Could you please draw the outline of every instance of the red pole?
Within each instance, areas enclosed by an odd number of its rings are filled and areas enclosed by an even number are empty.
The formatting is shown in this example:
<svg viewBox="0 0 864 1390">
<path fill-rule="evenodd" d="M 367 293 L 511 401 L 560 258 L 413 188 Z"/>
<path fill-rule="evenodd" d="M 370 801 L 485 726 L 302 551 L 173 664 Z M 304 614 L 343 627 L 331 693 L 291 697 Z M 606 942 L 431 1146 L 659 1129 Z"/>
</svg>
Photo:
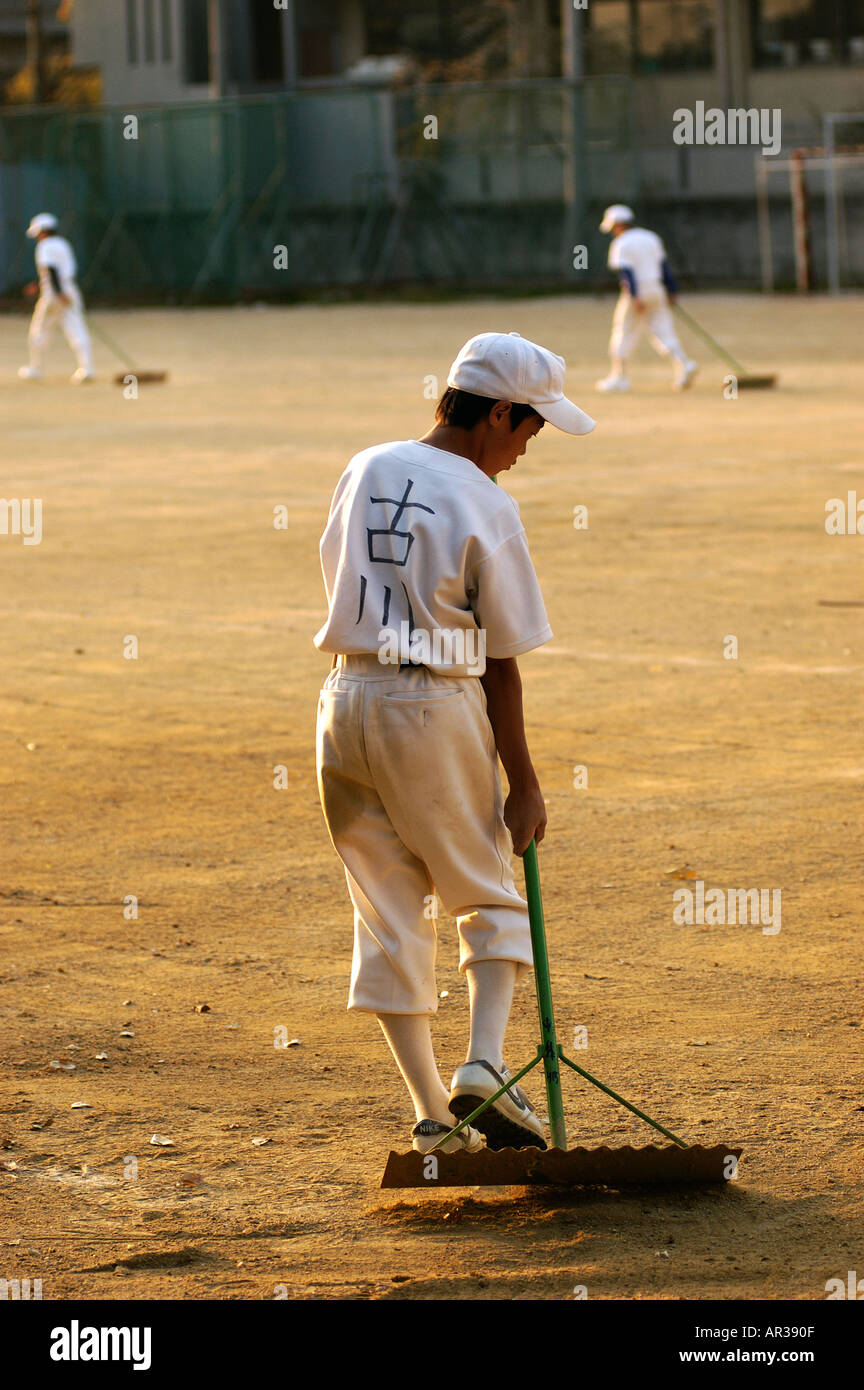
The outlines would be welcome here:
<svg viewBox="0 0 864 1390">
<path fill-rule="evenodd" d="M 796 269 L 796 285 L 798 290 L 806 293 L 812 289 L 812 263 L 809 231 L 808 198 L 805 177 L 805 162 L 803 150 L 794 150 L 791 155 L 790 176 L 794 230 L 795 261 Z"/>
</svg>

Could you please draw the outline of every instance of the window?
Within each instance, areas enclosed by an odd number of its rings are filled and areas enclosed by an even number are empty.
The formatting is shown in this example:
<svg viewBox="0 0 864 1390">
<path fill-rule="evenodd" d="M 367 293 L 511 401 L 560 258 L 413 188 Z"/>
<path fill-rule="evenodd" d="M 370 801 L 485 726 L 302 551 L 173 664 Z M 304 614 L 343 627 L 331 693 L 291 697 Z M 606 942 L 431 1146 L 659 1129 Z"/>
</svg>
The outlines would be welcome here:
<svg viewBox="0 0 864 1390">
<path fill-rule="evenodd" d="M 172 0 L 160 0 L 160 22 L 161 54 L 162 62 L 168 64 L 172 62 L 173 56 L 173 35 L 172 31 L 173 17 Z"/>
<path fill-rule="evenodd" d="M 304 78 L 334 76 L 338 71 L 338 43 L 340 24 L 340 8 L 330 0 L 295 0 L 294 13 L 295 17 L 299 75 Z"/>
<path fill-rule="evenodd" d="M 583 14 L 586 70 L 592 73 L 610 73 L 627 74 L 633 71 L 635 54 L 635 30 L 636 8 L 635 0 L 595 0 Z"/>
<path fill-rule="evenodd" d="M 272 6 L 263 7 L 253 4 L 250 8 L 249 17 L 251 45 L 251 77 L 258 82 L 281 81 L 283 77 L 283 52 L 282 43 L 283 23 L 286 19 L 286 12 L 277 10 Z"/>
<path fill-rule="evenodd" d="M 210 82 L 210 72 L 207 9 L 207 0 L 183 0 L 184 66 L 185 80 L 187 84 L 200 84 Z"/>
<path fill-rule="evenodd" d="M 149 64 L 155 63 L 154 0 L 142 0 L 143 8 L 144 61 Z"/>
<path fill-rule="evenodd" d="M 752 11 L 754 65 L 760 67 L 794 67 L 804 64 L 864 63 L 864 0 L 754 0 Z"/>
<path fill-rule="evenodd" d="M 589 73 L 620 73 L 637 75 L 656 72 L 712 69 L 714 59 L 714 0 L 593 0 L 584 13 L 585 27 L 586 68 Z"/>
<path fill-rule="evenodd" d="M 303 28 L 299 35 L 299 69 L 302 76 L 308 78 L 332 76 L 336 71 L 334 35 L 326 29 Z"/>
<path fill-rule="evenodd" d="M 139 58 L 138 31 L 137 0 L 125 0 L 126 40 L 127 65 L 132 66 L 137 65 Z"/>
<path fill-rule="evenodd" d="M 637 72 L 675 71 L 712 68 L 713 64 L 714 0 L 638 0 Z"/>
</svg>

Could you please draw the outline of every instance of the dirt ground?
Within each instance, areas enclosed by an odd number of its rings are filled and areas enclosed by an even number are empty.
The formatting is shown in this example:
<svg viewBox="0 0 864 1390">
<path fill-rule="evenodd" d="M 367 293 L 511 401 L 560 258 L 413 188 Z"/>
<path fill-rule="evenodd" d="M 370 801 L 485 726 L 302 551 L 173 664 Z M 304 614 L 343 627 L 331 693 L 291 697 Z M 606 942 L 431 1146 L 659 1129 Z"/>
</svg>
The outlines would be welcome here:
<svg viewBox="0 0 864 1390">
<path fill-rule="evenodd" d="M 829 1279 L 864 1270 L 861 1057 L 863 538 L 825 533 L 825 503 L 862 483 L 862 300 L 692 296 L 687 306 L 753 369 L 779 372 L 779 388 L 723 398 L 724 365 L 687 337 L 703 368 L 691 393 L 672 395 L 667 367 L 643 346 L 630 396 L 597 396 L 612 300 L 555 298 L 454 304 L 174 310 L 93 315 L 145 366 L 170 368 L 171 380 L 130 400 L 108 382 L 116 363 L 97 343 L 98 382 L 75 390 L 65 344 L 54 345 L 45 384 L 18 383 L 26 320 L 0 318 L 0 392 L 6 497 L 43 499 L 42 543 L 2 534 L 2 760 L 0 1277 L 42 1279 L 43 1299 L 571 1299 L 578 1284 L 597 1300 L 821 1300 Z M 328 665 L 310 641 L 325 611 L 316 549 L 332 489 L 350 454 L 372 443 L 425 432 L 432 388 L 467 335 L 515 327 L 567 356 L 569 390 L 600 422 L 592 437 L 572 440 L 547 428 L 505 481 L 521 509 L 556 637 L 521 661 L 530 740 L 550 814 L 540 859 L 561 1039 L 587 1027 L 586 1066 L 691 1142 L 743 1145 L 740 1179 L 722 1189 L 546 1192 L 526 1189 L 380 1192 L 387 1151 L 408 1148 L 412 1113 L 374 1019 L 345 1013 L 352 941 L 348 896 L 317 805 L 313 742 L 317 690 Z M 782 928 L 676 924 L 673 891 L 700 878 L 708 887 L 781 889 Z M 563 1083 L 571 1144 L 651 1143 L 653 1131 L 574 1076 Z M 442 917 L 436 1046 L 445 1075 L 464 1057 L 467 1005 L 452 921 Z M 508 1049 L 512 1068 L 536 1046 L 531 981 L 519 987 Z M 574 506 L 588 507 L 588 529 L 573 528 Z"/>
</svg>

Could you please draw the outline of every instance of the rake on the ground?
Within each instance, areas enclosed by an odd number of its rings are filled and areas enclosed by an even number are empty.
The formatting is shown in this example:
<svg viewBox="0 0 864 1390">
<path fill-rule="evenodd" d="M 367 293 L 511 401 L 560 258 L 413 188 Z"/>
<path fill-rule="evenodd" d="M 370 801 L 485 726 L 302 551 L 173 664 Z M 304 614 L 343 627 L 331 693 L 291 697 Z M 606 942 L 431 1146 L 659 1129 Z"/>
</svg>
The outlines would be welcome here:
<svg viewBox="0 0 864 1390">
<path fill-rule="evenodd" d="M 523 855 L 541 1039 L 535 1055 L 509 1081 L 455 1126 L 429 1153 L 389 1154 L 381 1188 L 522 1185 L 561 1186 L 724 1182 L 736 1177 L 741 1147 L 690 1145 L 565 1055 L 557 1040 L 536 847 L 533 838 Z M 477 1119 L 505 1091 L 541 1063 L 544 1070 L 552 1147 L 544 1151 L 536 1148 L 447 1154 L 439 1151 L 449 1138 Z M 560 1081 L 562 1063 L 664 1135 L 672 1143 L 634 1148 L 630 1146 L 568 1149 Z"/>
<path fill-rule="evenodd" d="M 738 389 L 766 389 L 771 388 L 778 382 L 775 374 L 752 374 L 726 350 L 717 341 L 709 332 L 700 326 L 680 304 L 676 303 L 674 307 L 675 311 L 699 337 L 705 341 L 716 355 L 729 364 L 735 372 Z"/>
<path fill-rule="evenodd" d="M 156 384 L 165 382 L 168 378 L 168 372 L 164 370 L 143 369 L 135 364 L 103 328 L 90 317 L 89 321 L 91 329 L 118 359 L 126 365 L 128 371 L 121 373 L 116 373 L 113 379 L 115 384 L 122 385 L 129 384 L 128 379 L 130 374 L 134 376 L 139 384 Z"/>
</svg>

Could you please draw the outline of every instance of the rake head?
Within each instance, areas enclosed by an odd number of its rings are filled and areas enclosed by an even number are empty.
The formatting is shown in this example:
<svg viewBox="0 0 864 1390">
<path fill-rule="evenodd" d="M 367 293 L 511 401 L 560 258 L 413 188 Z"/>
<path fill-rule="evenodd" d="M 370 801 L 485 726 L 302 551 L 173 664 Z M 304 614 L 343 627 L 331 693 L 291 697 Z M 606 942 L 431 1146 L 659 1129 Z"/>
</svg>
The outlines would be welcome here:
<svg viewBox="0 0 864 1390">
<path fill-rule="evenodd" d="M 709 1148 L 696 1145 L 683 1148 L 676 1145 L 647 1146 L 638 1149 L 631 1146 L 545 1150 L 527 1149 L 482 1150 L 478 1153 L 424 1154 L 414 1151 L 404 1154 L 390 1153 L 380 1187 L 385 1188 L 423 1188 L 527 1185 L 556 1186 L 617 1186 L 631 1184 L 725 1182 L 737 1175 L 737 1163 L 743 1149 L 719 1145 Z"/>
<path fill-rule="evenodd" d="M 776 375 L 759 375 L 753 374 L 743 375 L 737 377 L 737 386 L 739 390 L 746 389 L 766 389 L 774 387 L 777 381 Z"/>
<path fill-rule="evenodd" d="M 167 371 L 144 370 L 136 370 L 129 368 L 126 372 L 116 373 L 113 379 L 116 385 L 126 385 L 130 376 L 134 376 L 139 384 L 153 384 L 166 382 L 169 375 Z"/>
</svg>

